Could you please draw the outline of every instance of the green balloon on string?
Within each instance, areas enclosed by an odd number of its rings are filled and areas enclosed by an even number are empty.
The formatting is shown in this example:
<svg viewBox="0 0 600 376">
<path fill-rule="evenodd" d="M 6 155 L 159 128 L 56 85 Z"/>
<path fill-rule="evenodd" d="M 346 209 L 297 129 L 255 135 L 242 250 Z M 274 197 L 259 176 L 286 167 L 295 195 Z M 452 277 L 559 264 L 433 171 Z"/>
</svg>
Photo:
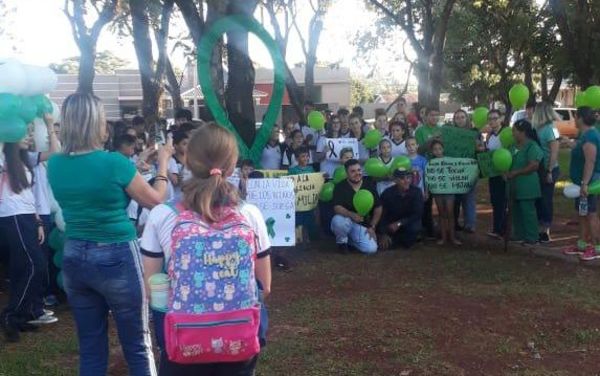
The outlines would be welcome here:
<svg viewBox="0 0 600 376">
<path fill-rule="evenodd" d="M 473 111 L 472 118 L 474 124 L 477 129 L 481 130 L 487 124 L 488 112 L 489 112 L 487 108 L 485 107 L 478 107 Z"/>
<path fill-rule="evenodd" d="M 410 159 L 406 156 L 401 156 L 395 157 L 392 163 L 390 168 L 390 172 L 392 172 L 400 168 L 402 168 L 406 170 L 410 170 L 412 168 L 412 164 Z"/>
<path fill-rule="evenodd" d="M 262 151 L 268 140 L 281 108 L 285 86 L 285 66 L 283 57 L 277 44 L 266 30 L 253 18 L 241 15 L 232 15 L 218 20 L 205 32 L 197 48 L 197 56 L 198 76 L 206 104 L 218 124 L 232 132 L 236 138 L 241 158 L 253 160 L 255 164 L 260 165 Z M 274 68 L 274 80 L 272 96 L 261 126 L 257 133 L 251 148 L 245 143 L 230 120 L 226 112 L 219 102 L 211 79 L 210 68 L 210 62 L 213 48 L 218 41 L 222 34 L 232 30 L 239 30 L 246 31 L 255 35 L 263 42 L 270 54 Z"/>
<path fill-rule="evenodd" d="M 328 202 L 332 200 L 335 186 L 336 185 L 332 182 L 328 182 L 323 185 L 323 186 L 319 196 L 320 200 L 324 202 Z"/>
<path fill-rule="evenodd" d="M 307 118 L 307 122 L 310 127 L 315 130 L 319 131 L 324 129 L 325 122 L 326 122 L 325 118 L 321 112 L 317 111 L 312 111 L 308 114 Z"/>
<path fill-rule="evenodd" d="M 339 183 L 344 180 L 347 179 L 347 174 L 344 166 L 339 166 L 334 170 L 333 179 L 333 180 L 335 184 Z"/>
<path fill-rule="evenodd" d="M 354 194 L 353 201 L 353 205 L 357 213 L 362 216 L 366 216 L 372 209 L 374 205 L 374 198 L 373 194 L 369 191 L 364 189 L 362 189 Z"/>
</svg>

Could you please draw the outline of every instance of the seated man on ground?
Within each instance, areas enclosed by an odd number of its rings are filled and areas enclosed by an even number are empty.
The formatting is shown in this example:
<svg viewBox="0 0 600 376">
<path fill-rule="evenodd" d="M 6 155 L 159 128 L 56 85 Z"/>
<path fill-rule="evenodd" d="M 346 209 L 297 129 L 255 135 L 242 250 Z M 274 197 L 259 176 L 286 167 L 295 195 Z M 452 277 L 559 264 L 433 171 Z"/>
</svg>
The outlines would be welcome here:
<svg viewBox="0 0 600 376">
<path fill-rule="evenodd" d="M 383 208 L 383 213 L 379 228 L 379 243 L 380 249 L 385 250 L 391 247 L 395 247 L 400 246 L 407 249 L 414 245 L 421 230 L 424 201 L 420 188 L 412 185 L 412 171 L 403 168 L 399 168 L 393 172 L 395 185 L 388 188 L 384 191 L 381 197 L 381 204 Z"/>
<path fill-rule="evenodd" d="M 347 253 L 349 245 L 364 253 L 371 254 L 377 252 L 377 244 L 376 229 L 381 218 L 382 211 L 376 187 L 376 182 L 368 177 L 363 178 L 361 165 L 357 159 L 350 159 L 344 165 L 347 175 L 347 179 L 337 184 L 334 189 L 333 202 L 335 214 L 331 222 L 331 229 L 335 236 L 338 249 L 343 253 Z M 358 214 L 355 209 L 353 203 L 353 196 L 361 189 L 367 190 L 371 192 L 374 198 L 374 205 L 370 212 L 364 217 Z"/>
</svg>

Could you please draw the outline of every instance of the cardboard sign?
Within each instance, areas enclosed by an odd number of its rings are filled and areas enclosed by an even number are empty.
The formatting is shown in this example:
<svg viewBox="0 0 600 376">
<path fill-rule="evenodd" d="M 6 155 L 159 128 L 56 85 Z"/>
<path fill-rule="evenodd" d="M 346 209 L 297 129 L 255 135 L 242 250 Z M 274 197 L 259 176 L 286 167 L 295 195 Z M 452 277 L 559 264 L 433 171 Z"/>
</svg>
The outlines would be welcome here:
<svg viewBox="0 0 600 376">
<path fill-rule="evenodd" d="M 475 155 L 477 132 L 468 129 L 464 129 L 452 126 L 445 126 L 441 128 L 441 136 L 444 147 L 444 154 L 446 157 L 465 158 L 474 158 Z"/>
<path fill-rule="evenodd" d="M 485 178 L 494 177 L 502 174 L 496 171 L 493 165 L 492 159 L 493 151 L 488 151 L 477 154 L 477 159 L 479 167 L 481 173 L 481 177 Z"/>
<path fill-rule="evenodd" d="M 324 183 L 324 179 L 322 173 L 309 173 L 303 174 L 286 176 L 286 178 L 290 178 L 294 183 L 294 190 L 296 198 L 296 212 L 303 212 L 315 209 L 318 204 L 319 199 L 319 195 Z"/>
<path fill-rule="evenodd" d="M 341 156 L 341 151 L 346 148 L 352 148 L 355 159 L 359 158 L 359 149 L 358 140 L 355 138 L 328 138 L 325 140 L 325 144 L 328 149 L 326 153 L 326 159 L 334 161 L 339 161 Z"/>
<path fill-rule="evenodd" d="M 279 178 L 279 177 L 288 175 L 288 171 L 286 170 L 257 170 L 264 174 L 264 178 Z"/>
<path fill-rule="evenodd" d="M 429 161 L 426 170 L 426 183 L 430 192 L 434 194 L 463 194 L 469 192 L 472 187 L 478 178 L 479 174 L 479 168 L 476 160 L 468 158 L 457 158 L 446 157 L 442 158 L 436 158 Z"/>
<path fill-rule="evenodd" d="M 267 178 L 269 179 L 249 179 L 247 185 L 247 194 L 246 201 L 257 206 L 263 215 L 267 227 L 267 231 L 273 246 L 291 246 L 295 245 L 295 210 L 296 198 L 294 192 L 294 182 L 290 179 Z"/>
</svg>

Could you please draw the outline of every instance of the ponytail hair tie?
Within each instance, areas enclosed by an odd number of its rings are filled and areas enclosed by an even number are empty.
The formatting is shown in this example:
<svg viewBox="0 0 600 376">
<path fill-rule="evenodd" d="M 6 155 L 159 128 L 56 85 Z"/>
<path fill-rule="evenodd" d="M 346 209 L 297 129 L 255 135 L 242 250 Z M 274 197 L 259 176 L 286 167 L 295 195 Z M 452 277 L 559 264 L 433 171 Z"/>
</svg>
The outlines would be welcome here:
<svg viewBox="0 0 600 376">
<path fill-rule="evenodd" d="M 210 170 L 210 176 L 212 176 L 217 175 L 222 176 L 222 170 L 217 168 L 214 168 Z"/>
</svg>

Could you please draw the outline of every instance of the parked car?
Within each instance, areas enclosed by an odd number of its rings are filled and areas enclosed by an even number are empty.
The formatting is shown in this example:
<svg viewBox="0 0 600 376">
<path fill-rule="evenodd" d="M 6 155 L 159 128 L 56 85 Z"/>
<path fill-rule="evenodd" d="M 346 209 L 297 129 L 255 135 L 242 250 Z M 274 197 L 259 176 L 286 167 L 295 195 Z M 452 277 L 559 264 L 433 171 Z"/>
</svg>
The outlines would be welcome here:
<svg viewBox="0 0 600 376">
<path fill-rule="evenodd" d="M 555 108 L 555 110 L 561 119 L 557 121 L 556 120 L 555 125 L 556 129 L 560 137 L 564 138 L 573 139 L 578 137 L 578 132 L 575 121 L 576 108 Z M 525 118 L 525 110 L 520 110 L 513 113 L 511 117 L 511 126 L 517 121 Z"/>
</svg>

